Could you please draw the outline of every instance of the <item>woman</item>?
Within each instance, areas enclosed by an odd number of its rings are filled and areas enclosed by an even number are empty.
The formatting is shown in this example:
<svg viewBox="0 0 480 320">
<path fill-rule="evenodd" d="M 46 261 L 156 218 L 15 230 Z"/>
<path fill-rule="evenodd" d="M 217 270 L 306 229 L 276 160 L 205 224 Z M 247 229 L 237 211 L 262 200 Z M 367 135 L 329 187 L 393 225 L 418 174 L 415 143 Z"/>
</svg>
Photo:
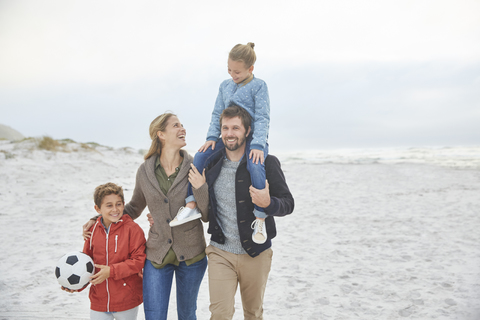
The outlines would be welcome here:
<svg viewBox="0 0 480 320">
<path fill-rule="evenodd" d="M 149 231 L 146 247 L 147 258 L 144 269 L 143 278 L 143 291 L 144 307 L 146 319 L 167 319 L 168 305 L 174 273 L 176 278 L 177 304 L 178 319 L 187 320 L 196 319 L 196 302 L 200 285 L 207 266 L 207 259 L 205 255 L 205 242 L 202 222 L 198 219 L 171 228 L 169 224 L 175 217 L 177 213 L 185 204 L 188 181 L 193 185 L 195 196 L 198 200 L 197 204 L 202 216 L 203 221 L 207 222 L 208 206 L 208 191 L 198 192 L 207 188 L 204 175 L 200 174 L 192 164 L 193 158 L 185 151 L 180 149 L 186 145 L 185 139 L 186 131 L 175 114 L 165 113 L 153 120 L 150 126 L 150 134 L 152 141 L 150 149 L 145 156 L 145 161 L 140 167 L 137 172 L 135 187 L 131 201 L 125 206 L 124 213 L 136 219 L 147 206 L 154 222 Z M 88 230 L 88 224 L 83 228 Z"/>
</svg>

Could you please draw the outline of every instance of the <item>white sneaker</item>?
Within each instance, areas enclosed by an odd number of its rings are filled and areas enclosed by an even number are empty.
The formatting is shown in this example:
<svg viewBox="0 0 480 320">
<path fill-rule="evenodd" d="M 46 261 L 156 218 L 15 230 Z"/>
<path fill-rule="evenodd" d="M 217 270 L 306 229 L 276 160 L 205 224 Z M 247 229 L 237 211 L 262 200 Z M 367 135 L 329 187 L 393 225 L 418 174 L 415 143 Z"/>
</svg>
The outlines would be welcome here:
<svg viewBox="0 0 480 320">
<path fill-rule="evenodd" d="M 255 219 L 252 223 L 251 228 L 254 230 L 252 235 L 252 239 L 255 243 L 260 244 L 261 244 L 265 243 L 267 239 L 267 235 L 265 225 L 265 220 Z"/>
<path fill-rule="evenodd" d="M 181 207 L 178 211 L 177 216 L 168 224 L 172 227 L 177 226 L 196 219 L 201 218 L 201 214 L 198 210 L 197 208 L 192 209 L 187 207 Z"/>
</svg>

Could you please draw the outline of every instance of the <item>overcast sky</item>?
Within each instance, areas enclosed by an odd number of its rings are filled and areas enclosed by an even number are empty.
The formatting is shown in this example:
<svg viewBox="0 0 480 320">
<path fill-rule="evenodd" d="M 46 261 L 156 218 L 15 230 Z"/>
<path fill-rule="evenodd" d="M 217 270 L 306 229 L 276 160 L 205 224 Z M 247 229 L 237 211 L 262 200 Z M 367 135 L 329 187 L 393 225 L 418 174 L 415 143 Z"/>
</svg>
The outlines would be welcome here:
<svg viewBox="0 0 480 320">
<path fill-rule="evenodd" d="M 168 110 L 177 114 L 187 129 L 188 149 L 195 150 L 204 142 L 219 84 L 227 77 L 227 55 L 236 43 L 254 42 L 257 58 L 254 75 L 268 83 L 271 105 L 270 150 L 430 146 L 480 145 L 480 1 L 364 0 L 266 1 L 44 1 L 0 0 L 0 123 L 10 126 L 26 136 L 48 135 L 57 139 L 68 138 L 81 142 L 93 141 L 110 146 L 148 149 L 149 145 L 148 126 L 156 116 Z"/>
</svg>

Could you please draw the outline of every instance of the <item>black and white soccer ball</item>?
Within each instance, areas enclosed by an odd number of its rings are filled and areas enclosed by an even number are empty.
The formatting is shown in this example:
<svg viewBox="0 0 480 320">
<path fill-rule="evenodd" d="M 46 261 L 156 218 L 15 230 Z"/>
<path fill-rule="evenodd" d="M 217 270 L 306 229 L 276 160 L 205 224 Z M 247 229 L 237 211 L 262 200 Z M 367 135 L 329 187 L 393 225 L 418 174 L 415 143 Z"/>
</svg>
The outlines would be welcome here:
<svg viewBox="0 0 480 320">
<path fill-rule="evenodd" d="M 74 251 L 66 254 L 58 260 L 55 271 L 56 277 L 60 285 L 71 290 L 77 290 L 81 289 L 87 285 L 91 279 L 90 278 L 94 273 L 95 269 L 93 260 L 88 255 L 78 251 Z"/>
</svg>

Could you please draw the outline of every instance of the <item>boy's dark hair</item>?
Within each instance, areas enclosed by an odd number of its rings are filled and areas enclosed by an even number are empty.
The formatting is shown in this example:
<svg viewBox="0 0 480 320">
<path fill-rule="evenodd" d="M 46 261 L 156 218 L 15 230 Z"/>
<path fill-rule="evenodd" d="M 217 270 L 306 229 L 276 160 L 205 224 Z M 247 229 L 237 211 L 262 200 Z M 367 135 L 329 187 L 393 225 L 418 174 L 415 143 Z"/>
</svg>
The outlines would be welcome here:
<svg viewBox="0 0 480 320">
<path fill-rule="evenodd" d="M 97 207 L 100 208 L 103 200 L 106 196 L 113 194 L 120 196 L 122 200 L 123 203 L 124 201 L 124 196 L 122 187 L 110 182 L 96 187 L 94 193 L 94 202 Z"/>
<path fill-rule="evenodd" d="M 246 131 L 248 131 L 248 129 L 251 125 L 251 117 L 249 113 L 245 109 L 241 107 L 236 105 L 232 105 L 223 110 L 219 120 L 220 122 L 220 127 L 222 126 L 222 122 L 224 118 L 226 118 L 230 119 L 235 117 L 239 117 Z"/>
</svg>

